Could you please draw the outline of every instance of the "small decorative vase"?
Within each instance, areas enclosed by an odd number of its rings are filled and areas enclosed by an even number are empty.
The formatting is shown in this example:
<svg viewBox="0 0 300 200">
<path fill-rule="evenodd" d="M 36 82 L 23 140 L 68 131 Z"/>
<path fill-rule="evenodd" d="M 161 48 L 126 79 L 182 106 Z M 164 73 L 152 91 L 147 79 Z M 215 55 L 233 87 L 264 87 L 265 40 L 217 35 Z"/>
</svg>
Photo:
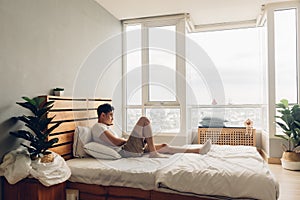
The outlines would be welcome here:
<svg viewBox="0 0 300 200">
<path fill-rule="evenodd" d="M 42 157 L 41 158 L 40 162 L 41 160 L 41 163 L 48 163 L 53 162 L 54 158 L 53 154 L 51 153 L 47 154 L 46 154 Z"/>
</svg>

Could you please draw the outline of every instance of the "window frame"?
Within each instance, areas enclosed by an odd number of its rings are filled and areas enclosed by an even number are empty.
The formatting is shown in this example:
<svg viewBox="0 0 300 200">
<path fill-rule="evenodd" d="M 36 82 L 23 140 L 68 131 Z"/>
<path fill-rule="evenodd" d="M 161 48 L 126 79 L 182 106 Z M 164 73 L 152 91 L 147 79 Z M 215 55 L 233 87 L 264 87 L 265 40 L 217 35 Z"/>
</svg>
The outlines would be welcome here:
<svg viewBox="0 0 300 200">
<path fill-rule="evenodd" d="M 296 49 L 296 55 L 297 87 L 297 102 L 299 105 L 300 93 L 300 86 L 299 88 L 300 82 L 299 78 L 300 76 L 300 68 L 299 63 L 300 58 L 299 54 L 300 50 L 300 33 L 299 29 L 300 25 L 300 17 L 299 12 L 300 6 L 299 2 L 286 2 L 282 3 L 278 3 L 270 4 L 266 5 L 265 12 L 265 18 L 267 19 L 267 23 L 268 45 L 267 44 L 268 53 L 267 60 L 268 58 L 267 77 L 268 80 L 267 85 L 268 97 L 267 101 L 268 113 L 268 124 L 267 128 L 268 134 L 270 138 L 276 138 L 277 133 L 276 128 L 276 123 L 273 123 L 277 120 L 275 119 L 276 111 L 276 79 L 275 81 L 276 76 L 275 69 L 276 71 L 275 54 L 275 19 L 274 12 L 278 10 L 296 9 L 296 42 L 297 40 Z"/>
<path fill-rule="evenodd" d="M 142 74 L 142 82 L 144 89 L 143 87 L 142 98 L 142 104 L 149 107 L 154 106 L 172 106 L 179 107 L 180 105 L 178 98 L 177 98 L 179 94 L 177 90 L 178 80 L 179 80 L 177 71 L 179 70 L 179 65 L 177 61 L 177 45 L 177 33 L 176 36 L 176 72 L 175 85 L 176 91 L 175 95 L 176 99 L 175 101 L 150 101 L 150 83 L 149 85 L 150 80 L 149 61 L 150 63 L 149 54 L 149 28 L 161 27 L 166 26 L 175 26 L 176 28 L 176 33 L 178 30 L 178 25 L 179 21 L 175 19 L 176 20 L 156 21 L 147 21 L 149 22 L 142 23 L 142 67 L 143 65 Z"/>
<path fill-rule="evenodd" d="M 186 129 L 186 88 L 181 77 L 185 77 L 185 63 L 184 59 L 185 55 L 185 40 L 181 39 L 185 37 L 185 32 L 186 28 L 185 25 L 187 14 L 177 14 L 179 15 L 174 15 L 158 17 L 153 17 L 137 19 L 125 20 L 123 22 L 123 95 L 123 133 L 127 134 L 127 109 L 142 109 L 142 115 L 146 115 L 146 109 L 153 108 L 175 108 L 180 109 L 180 129 L 179 133 L 165 133 L 169 136 L 177 134 L 184 135 L 187 133 Z M 157 27 L 161 27 L 164 26 L 176 26 L 176 73 L 175 75 L 176 101 L 150 101 L 149 95 L 149 50 L 148 45 L 149 43 L 148 28 Z M 141 24 L 141 37 L 142 49 L 141 53 L 142 61 L 141 65 L 143 66 L 141 71 L 142 81 L 142 105 L 128 105 L 127 98 L 127 79 L 126 81 L 127 65 L 126 52 L 127 48 L 126 41 L 126 27 L 129 25 L 133 25 L 136 24 Z"/>
</svg>

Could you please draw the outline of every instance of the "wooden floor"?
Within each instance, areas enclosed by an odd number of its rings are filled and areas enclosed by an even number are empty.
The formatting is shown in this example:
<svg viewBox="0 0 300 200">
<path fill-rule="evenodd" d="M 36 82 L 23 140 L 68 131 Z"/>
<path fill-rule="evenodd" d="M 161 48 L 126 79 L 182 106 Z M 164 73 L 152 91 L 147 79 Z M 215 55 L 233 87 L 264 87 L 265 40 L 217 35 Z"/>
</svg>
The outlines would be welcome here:
<svg viewBox="0 0 300 200">
<path fill-rule="evenodd" d="M 272 172 L 279 183 L 280 187 L 280 191 L 279 200 L 300 200 L 300 171 L 292 171 L 284 169 L 283 169 L 281 165 L 271 164 L 269 164 L 269 167 Z"/>
</svg>

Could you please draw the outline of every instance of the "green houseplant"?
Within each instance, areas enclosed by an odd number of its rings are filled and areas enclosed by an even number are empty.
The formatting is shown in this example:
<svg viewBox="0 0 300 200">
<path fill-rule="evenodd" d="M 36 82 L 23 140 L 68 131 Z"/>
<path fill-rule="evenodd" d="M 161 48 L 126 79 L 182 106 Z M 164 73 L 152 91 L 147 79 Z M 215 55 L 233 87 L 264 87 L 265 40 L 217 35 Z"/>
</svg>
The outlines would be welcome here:
<svg viewBox="0 0 300 200">
<path fill-rule="evenodd" d="M 275 117 L 280 120 L 278 121 L 277 119 L 276 124 L 280 126 L 284 134 L 285 135 L 275 135 L 278 137 L 282 138 L 288 142 L 287 146 L 283 145 L 284 149 L 282 150 L 284 150 L 281 161 L 284 168 L 289 169 L 296 170 L 300 170 L 300 152 L 296 151 L 299 149 L 300 145 L 300 105 L 296 104 L 290 108 L 288 102 L 288 100 L 284 99 L 283 99 L 275 106 L 278 108 L 278 112 L 282 115 L 276 116 Z"/>
<path fill-rule="evenodd" d="M 46 102 L 45 97 L 36 97 L 32 99 L 27 97 L 22 97 L 26 102 L 17 102 L 17 104 L 31 111 L 32 115 L 25 115 L 17 117 L 17 119 L 25 123 L 25 126 L 30 130 L 20 130 L 11 132 L 9 133 L 19 138 L 23 138 L 31 143 L 29 145 L 21 143 L 21 145 L 26 147 L 30 155 L 31 159 L 41 158 L 47 155 L 51 155 L 51 151 L 46 151 L 51 147 L 58 142 L 58 138 L 54 138 L 48 141 L 48 137 L 51 132 L 61 124 L 59 123 L 54 123 L 49 129 L 49 125 L 54 117 L 48 117 L 49 110 L 53 107 L 54 101 Z M 50 159 L 50 161 L 54 159 Z"/>
</svg>

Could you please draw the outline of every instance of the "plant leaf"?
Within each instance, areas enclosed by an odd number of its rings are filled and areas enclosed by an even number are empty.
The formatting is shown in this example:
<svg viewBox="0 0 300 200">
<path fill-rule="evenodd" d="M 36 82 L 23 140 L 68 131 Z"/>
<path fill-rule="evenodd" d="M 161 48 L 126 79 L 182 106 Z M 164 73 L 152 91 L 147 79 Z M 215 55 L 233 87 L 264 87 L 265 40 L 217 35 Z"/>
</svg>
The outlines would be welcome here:
<svg viewBox="0 0 300 200">
<path fill-rule="evenodd" d="M 298 121 L 294 121 L 295 124 L 300 127 L 300 122 Z"/>
<path fill-rule="evenodd" d="M 288 127 L 284 124 L 280 122 L 276 122 L 276 124 L 277 124 L 285 131 L 289 131 Z"/>
<path fill-rule="evenodd" d="M 285 140 L 289 140 L 289 138 L 287 136 L 283 135 L 276 135 L 274 136 L 279 137 Z"/>
<path fill-rule="evenodd" d="M 288 106 L 288 100 L 286 99 L 281 99 L 280 102 L 286 107 L 284 108 L 288 108 L 289 104 Z"/>
<path fill-rule="evenodd" d="M 34 101 L 35 100 L 28 97 L 24 97 L 23 95 L 22 99 L 23 99 L 32 105 L 36 107 L 36 102 Z"/>
<path fill-rule="evenodd" d="M 22 138 L 26 140 L 31 141 L 31 142 L 35 140 L 35 136 L 30 133 L 29 131 L 23 130 L 17 130 L 19 131 L 14 131 L 9 133 L 15 136 L 15 137 Z"/>
<path fill-rule="evenodd" d="M 34 115 L 37 113 L 37 108 L 33 105 L 27 102 L 17 102 L 17 104 L 25 108 L 30 110 Z"/>
<path fill-rule="evenodd" d="M 46 117 L 45 114 L 47 114 L 49 111 L 53 106 L 52 104 L 51 106 L 47 107 L 44 108 L 44 107 L 38 110 L 36 114 L 38 117 Z"/>
<path fill-rule="evenodd" d="M 63 122 L 57 122 L 56 124 L 52 126 L 44 132 L 44 133 L 46 137 L 55 129 Z"/>
<path fill-rule="evenodd" d="M 44 145 L 45 149 L 46 150 L 53 146 L 53 144 L 57 143 L 59 140 L 58 138 L 54 138 L 46 142 L 45 143 Z"/>
</svg>

